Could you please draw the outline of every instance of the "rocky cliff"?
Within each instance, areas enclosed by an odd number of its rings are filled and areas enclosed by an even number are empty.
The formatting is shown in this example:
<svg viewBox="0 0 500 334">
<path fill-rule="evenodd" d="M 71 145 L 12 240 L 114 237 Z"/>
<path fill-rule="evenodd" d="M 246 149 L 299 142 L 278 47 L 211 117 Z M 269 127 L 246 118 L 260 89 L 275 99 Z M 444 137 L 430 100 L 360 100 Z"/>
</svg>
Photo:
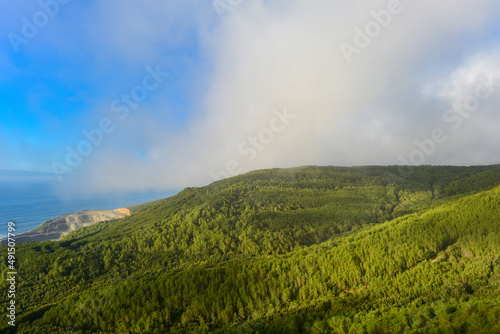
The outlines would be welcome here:
<svg viewBox="0 0 500 334">
<path fill-rule="evenodd" d="M 92 225 L 99 222 L 121 218 L 130 215 L 130 211 L 124 208 L 113 210 L 84 210 L 60 216 L 49 220 L 32 230 L 18 235 L 14 238 L 17 243 L 32 241 L 44 241 L 49 240 L 54 241 L 59 239 L 73 231 L 79 228 Z M 0 240 L 0 244 L 7 244 L 7 239 L 5 238 Z"/>
</svg>

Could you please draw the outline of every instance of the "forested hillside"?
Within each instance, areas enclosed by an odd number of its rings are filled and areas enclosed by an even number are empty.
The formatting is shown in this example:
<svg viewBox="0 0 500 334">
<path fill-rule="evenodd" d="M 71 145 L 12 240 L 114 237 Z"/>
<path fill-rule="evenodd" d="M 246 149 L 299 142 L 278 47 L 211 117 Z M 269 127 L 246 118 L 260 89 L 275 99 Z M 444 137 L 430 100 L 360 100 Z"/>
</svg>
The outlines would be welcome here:
<svg viewBox="0 0 500 334">
<path fill-rule="evenodd" d="M 258 171 L 217 182 L 202 188 L 189 188 L 170 198 L 133 207 L 131 216 L 77 230 L 58 242 L 30 243 L 18 245 L 18 333 L 113 332 L 226 332 L 331 333 L 440 332 L 500 332 L 500 298 L 500 166 L 470 167 L 414 167 L 403 172 L 400 167 L 311 167 Z M 6 248 L 2 246 L 3 262 L 1 286 L 6 292 Z M 7 296 L 1 295 L 2 308 L 7 307 Z"/>
</svg>

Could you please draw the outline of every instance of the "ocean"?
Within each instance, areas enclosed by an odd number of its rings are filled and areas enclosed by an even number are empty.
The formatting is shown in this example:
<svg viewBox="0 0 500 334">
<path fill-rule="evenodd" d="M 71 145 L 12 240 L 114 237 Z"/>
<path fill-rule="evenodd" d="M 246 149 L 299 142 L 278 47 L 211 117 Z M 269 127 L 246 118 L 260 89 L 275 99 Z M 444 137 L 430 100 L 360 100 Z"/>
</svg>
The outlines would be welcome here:
<svg viewBox="0 0 500 334">
<path fill-rule="evenodd" d="M 65 214 L 81 210 L 100 209 L 109 210 L 142 203 L 168 197 L 174 195 L 176 191 L 148 191 L 105 194 L 93 196 L 80 196 L 67 198 L 63 198 L 54 191 L 51 182 L 44 180 L 31 179 L 25 180 L 21 180 L 17 179 L 11 180 L 4 178 L 0 180 L 0 238 L 7 237 L 8 222 L 14 222 L 16 226 L 15 234 L 26 232 L 38 226 L 49 219 Z"/>
</svg>

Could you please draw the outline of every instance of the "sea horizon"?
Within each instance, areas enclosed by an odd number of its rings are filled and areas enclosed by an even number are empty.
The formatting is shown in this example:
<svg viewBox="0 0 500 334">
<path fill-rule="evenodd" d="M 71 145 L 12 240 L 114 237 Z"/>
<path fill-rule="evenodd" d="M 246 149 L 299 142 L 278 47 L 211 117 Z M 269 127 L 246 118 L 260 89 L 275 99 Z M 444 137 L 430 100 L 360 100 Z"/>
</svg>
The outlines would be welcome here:
<svg viewBox="0 0 500 334">
<path fill-rule="evenodd" d="M 8 222 L 15 222 L 15 235 L 30 231 L 50 219 L 81 210 L 111 210 L 165 198 L 173 195 L 178 191 L 154 190 L 115 192 L 110 193 L 62 195 L 56 191 L 54 179 L 49 174 L 23 171 L 0 171 L 0 238 L 7 237 Z"/>
</svg>

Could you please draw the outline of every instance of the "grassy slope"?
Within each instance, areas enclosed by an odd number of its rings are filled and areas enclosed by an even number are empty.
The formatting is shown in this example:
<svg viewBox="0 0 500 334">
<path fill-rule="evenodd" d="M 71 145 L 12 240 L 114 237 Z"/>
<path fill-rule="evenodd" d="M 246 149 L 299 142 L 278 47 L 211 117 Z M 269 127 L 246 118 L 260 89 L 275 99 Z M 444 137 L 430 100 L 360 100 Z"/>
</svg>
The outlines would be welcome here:
<svg viewBox="0 0 500 334">
<path fill-rule="evenodd" d="M 235 270 L 252 272 L 251 267 L 255 263 L 265 266 L 272 262 L 290 258 L 296 259 L 297 263 L 290 262 L 289 271 L 299 267 L 304 260 L 304 252 L 315 255 L 331 243 L 345 243 L 348 239 L 335 237 L 363 227 L 366 228 L 409 212 L 419 211 L 492 186 L 500 182 L 499 166 L 469 168 L 457 167 L 420 167 L 407 180 L 396 176 L 396 167 L 376 167 L 352 168 L 314 167 L 281 170 L 259 171 L 216 183 L 205 188 L 187 189 L 174 197 L 142 207 L 129 218 L 80 230 L 58 243 L 47 243 L 19 246 L 18 252 L 21 263 L 20 298 L 24 303 L 23 314 L 29 315 L 32 311 L 76 293 L 77 298 L 83 298 L 80 292 L 100 289 L 112 299 L 115 291 L 125 284 L 138 284 L 142 288 L 149 286 L 142 281 L 159 280 L 157 284 L 163 284 L 172 277 L 193 283 L 192 277 L 204 274 L 217 275 L 220 269 L 206 270 L 204 264 L 210 269 L 222 261 L 230 261 L 222 271 L 245 266 Z M 163 326 L 194 326 L 192 318 L 197 316 L 199 321 L 233 327 L 234 314 L 224 308 L 232 303 L 219 305 L 223 309 L 201 316 L 194 311 L 187 311 L 185 302 L 168 309 L 170 319 Z M 352 288 L 368 283 L 353 281 L 351 277 L 343 277 L 340 283 L 323 286 L 320 290 L 333 296 L 343 293 L 351 298 Z M 418 244 L 419 251 L 411 249 L 412 261 L 419 262 L 438 253 L 439 245 L 431 249 L 426 245 Z M 246 311 L 244 307 L 240 311 L 246 325 L 263 318 L 258 310 Z M 347 269 L 348 261 L 342 260 L 340 273 L 350 273 L 359 279 L 365 272 Z M 265 288 L 261 293 L 261 308 L 270 303 L 269 289 Z M 407 266 L 409 259 L 399 259 L 393 270 Z M 199 292 L 200 304 L 212 299 Z M 89 326 L 88 321 L 74 319 L 73 324 L 84 321 L 77 326 Z M 281 272 L 275 276 L 285 282 L 285 274 Z M 333 276 L 331 267 L 320 269 Z M 382 267 L 374 266 L 367 269 L 376 272 Z M 270 326 L 275 321 L 271 317 L 266 326 Z M 40 316 L 44 312 L 34 313 L 33 318 Z M 308 279 L 290 277 L 301 282 Z M 252 285 L 257 287 L 263 276 Z M 377 245 L 384 244 L 384 240 L 373 243 Z M 210 282 L 218 282 L 212 277 L 208 277 Z M 293 297 L 300 292 L 289 292 Z M 298 303 L 302 307 L 306 298 Z M 391 252 L 382 255 L 390 258 Z M 357 254 L 353 261 L 360 261 Z M 225 295 L 232 295 L 230 288 Z M 251 299 L 258 300 L 258 294 Z"/>
</svg>

